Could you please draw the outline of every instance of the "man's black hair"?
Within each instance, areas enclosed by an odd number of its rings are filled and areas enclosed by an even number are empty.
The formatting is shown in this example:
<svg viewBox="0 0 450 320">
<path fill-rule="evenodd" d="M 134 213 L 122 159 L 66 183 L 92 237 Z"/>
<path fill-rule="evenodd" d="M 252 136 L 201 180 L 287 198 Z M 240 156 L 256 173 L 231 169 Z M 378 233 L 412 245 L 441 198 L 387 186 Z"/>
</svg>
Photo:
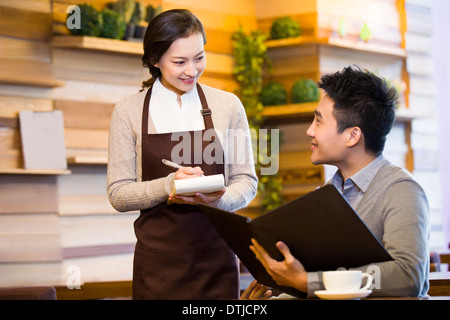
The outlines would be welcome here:
<svg viewBox="0 0 450 320">
<path fill-rule="evenodd" d="M 366 150 L 377 156 L 383 151 L 387 136 L 391 129 L 395 118 L 398 96 L 396 89 L 385 80 L 366 70 L 362 71 L 359 67 L 352 67 L 350 66 L 337 73 L 322 76 L 318 84 L 319 88 L 323 89 L 334 102 L 334 107 L 333 114 L 337 121 L 337 125 L 338 133 L 342 133 L 346 128 L 353 127 L 359 127 L 364 135 Z"/>
</svg>

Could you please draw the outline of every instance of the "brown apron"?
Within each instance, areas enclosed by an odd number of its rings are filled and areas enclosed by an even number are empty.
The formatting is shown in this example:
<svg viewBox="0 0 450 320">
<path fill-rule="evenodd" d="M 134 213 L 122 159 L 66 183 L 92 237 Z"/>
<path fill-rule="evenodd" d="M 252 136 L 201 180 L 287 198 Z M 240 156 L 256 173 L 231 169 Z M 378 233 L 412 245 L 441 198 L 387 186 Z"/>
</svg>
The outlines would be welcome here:
<svg viewBox="0 0 450 320">
<path fill-rule="evenodd" d="M 161 203 L 153 208 L 142 210 L 134 225 L 137 242 L 135 250 L 133 272 L 133 299 L 237 299 L 239 294 L 239 275 L 236 258 L 234 254 L 209 222 L 202 214 L 197 206 Z M 172 133 L 148 134 L 148 121 L 149 105 L 152 88 L 149 88 L 144 101 L 142 123 L 142 182 L 164 177 L 175 170 L 164 165 L 160 160 L 165 159 L 171 160 L 171 149 L 181 141 L 171 141 Z M 195 163 L 194 158 L 198 161 L 193 148 L 195 131 L 190 131 L 192 147 L 191 152 L 191 162 L 188 166 L 200 166 L 206 175 L 224 173 L 224 164 L 206 164 L 201 156 L 202 163 Z M 214 129 L 209 109 L 201 87 L 197 84 L 198 91 L 202 105 L 202 113 L 204 117 L 205 129 Z M 222 150 L 218 138 L 211 141 L 202 141 L 202 152 L 209 143 L 218 143 L 214 150 Z"/>
</svg>

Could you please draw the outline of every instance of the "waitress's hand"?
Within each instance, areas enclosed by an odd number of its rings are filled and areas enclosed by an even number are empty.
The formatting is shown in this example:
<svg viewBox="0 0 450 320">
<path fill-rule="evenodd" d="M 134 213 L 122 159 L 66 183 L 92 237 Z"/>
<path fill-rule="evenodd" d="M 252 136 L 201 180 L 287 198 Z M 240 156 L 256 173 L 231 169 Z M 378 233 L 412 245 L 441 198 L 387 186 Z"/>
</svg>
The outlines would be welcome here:
<svg viewBox="0 0 450 320">
<path fill-rule="evenodd" d="M 226 190 L 225 186 L 223 189 L 215 192 L 209 193 L 196 193 L 196 194 L 192 196 L 188 196 L 176 195 L 169 194 L 169 203 L 188 204 L 194 205 L 201 204 L 208 205 L 220 198 L 222 197 Z"/>
<path fill-rule="evenodd" d="M 201 168 L 197 166 L 198 167 L 183 167 L 179 169 L 175 172 L 175 180 L 183 179 L 196 178 L 201 176 L 205 173 L 201 170 Z"/>
<path fill-rule="evenodd" d="M 189 204 L 193 205 L 202 204 L 208 205 L 222 197 L 226 190 L 225 186 L 223 189 L 215 192 L 209 193 L 197 193 L 192 196 L 186 196 L 169 194 L 169 199 L 168 199 L 170 203 L 185 204 Z M 175 180 L 180 179 L 184 179 L 195 178 L 200 176 L 204 174 L 200 167 L 183 167 L 179 169 L 175 174 Z"/>
</svg>

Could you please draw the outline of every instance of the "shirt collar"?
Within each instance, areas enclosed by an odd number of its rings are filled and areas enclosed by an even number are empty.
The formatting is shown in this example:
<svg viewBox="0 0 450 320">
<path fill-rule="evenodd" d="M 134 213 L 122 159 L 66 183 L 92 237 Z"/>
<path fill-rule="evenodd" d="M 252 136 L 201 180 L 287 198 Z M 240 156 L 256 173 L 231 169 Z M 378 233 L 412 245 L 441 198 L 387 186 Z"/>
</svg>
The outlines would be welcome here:
<svg viewBox="0 0 450 320">
<path fill-rule="evenodd" d="M 153 85 L 153 90 L 155 90 L 155 88 L 159 95 L 160 94 L 165 96 L 166 98 L 171 99 L 177 101 L 178 97 L 176 93 L 169 89 L 164 86 L 160 81 L 159 76 L 155 81 Z M 196 85 L 193 89 L 181 95 L 181 101 L 183 102 L 188 101 L 185 99 L 189 99 L 189 101 L 195 101 L 196 96 L 198 96 L 197 93 L 197 87 Z"/>
<path fill-rule="evenodd" d="M 352 184 L 358 188 L 365 193 L 373 179 L 377 173 L 384 164 L 386 160 L 383 154 L 378 155 L 372 162 L 362 169 L 350 177 L 344 182 L 342 176 L 339 171 L 336 172 L 331 181 L 334 186 L 338 188 L 338 190 L 346 189 Z"/>
</svg>

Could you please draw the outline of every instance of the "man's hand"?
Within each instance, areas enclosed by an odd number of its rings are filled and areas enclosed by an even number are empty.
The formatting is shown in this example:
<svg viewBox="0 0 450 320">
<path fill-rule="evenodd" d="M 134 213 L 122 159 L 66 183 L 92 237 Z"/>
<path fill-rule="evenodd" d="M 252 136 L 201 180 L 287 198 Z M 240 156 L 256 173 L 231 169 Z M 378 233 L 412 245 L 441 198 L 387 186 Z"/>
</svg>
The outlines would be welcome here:
<svg viewBox="0 0 450 320">
<path fill-rule="evenodd" d="M 272 295 L 272 291 L 267 287 L 261 284 L 260 284 L 255 280 L 254 280 L 241 295 L 240 299 L 245 300 L 264 300 L 269 299 Z"/>
<path fill-rule="evenodd" d="M 276 283 L 282 286 L 286 286 L 295 288 L 303 292 L 307 292 L 307 273 L 300 261 L 295 258 L 291 253 L 287 245 L 280 241 L 275 244 L 284 257 L 284 261 L 278 261 L 270 257 L 270 256 L 262 246 L 254 239 L 252 239 L 252 244 L 250 248 L 272 278 Z"/>
<path fill-rule="evenodd" d="M 170 194 L 169 199 L 170 203 L 187 204 L 195 205 L 199 204 L 203 204 L 208 205 L 213 202 L 222 197 L 226 190 L 225 186 L 222 190 L 210 193 L 196 193 L 195 195 L 191 196 L 174 195 Z"/>
</svg>

